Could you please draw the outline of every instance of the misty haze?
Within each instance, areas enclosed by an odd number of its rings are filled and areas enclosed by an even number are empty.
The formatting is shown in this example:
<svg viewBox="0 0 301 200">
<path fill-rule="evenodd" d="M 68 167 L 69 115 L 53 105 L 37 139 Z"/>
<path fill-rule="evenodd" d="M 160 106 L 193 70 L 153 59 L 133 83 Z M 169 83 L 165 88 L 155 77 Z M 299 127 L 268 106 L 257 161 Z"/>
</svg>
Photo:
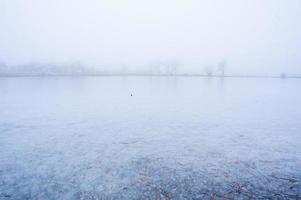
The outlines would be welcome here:
<svg viewBox="0 0 301 200">
<path fill-rule="evenodd" d="M 301 1 L 297 0 L 227 0 L 189 0 L 185 1 L 169 0 L 138 1 L 104 0 L 0 0 L 0 200 L 35 200 L 160 199 L 301 199 L 301 19 Z"/>
</svg>

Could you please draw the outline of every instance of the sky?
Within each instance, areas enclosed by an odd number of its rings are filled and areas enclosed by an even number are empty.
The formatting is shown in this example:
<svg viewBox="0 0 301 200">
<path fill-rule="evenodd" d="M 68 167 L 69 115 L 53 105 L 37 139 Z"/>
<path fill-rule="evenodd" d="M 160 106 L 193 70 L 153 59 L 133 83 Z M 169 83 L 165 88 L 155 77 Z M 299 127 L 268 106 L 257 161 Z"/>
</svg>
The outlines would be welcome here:
<svg viewBox="0 0 301 200">
<path fill-rule="evenodd" d="M 79 61 L 89 66 L 108 68 L 123 65 L 144 68 L 148 63 L 160 60 L 174 60 L 180 62 L 182 70 L 200 70 L 206 66 L 215 66 L 224 59 L 227 63 L 227 70 L 232 73 L 243 74 L 278 74 L 284 72 L 291 74 L 301 74 L 301 0 L 154 0 L 149 1 L 141 0 L 0 0 L 0 60 L 10 65 L 21 64 L 33 62 L 60 63 Z"/>
</svg>

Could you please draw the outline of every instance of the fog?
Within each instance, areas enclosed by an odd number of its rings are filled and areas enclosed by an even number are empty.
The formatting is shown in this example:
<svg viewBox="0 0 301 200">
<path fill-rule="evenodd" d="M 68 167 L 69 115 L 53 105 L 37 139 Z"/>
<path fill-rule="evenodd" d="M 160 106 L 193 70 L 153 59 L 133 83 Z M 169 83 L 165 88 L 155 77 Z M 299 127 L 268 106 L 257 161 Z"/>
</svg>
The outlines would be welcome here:
<svg viewBox="0 0 301 200">
<path fill-rule="evenodd" d="M 142 1 L 136 0 L 41 0 L 0 0 L 0 62 L 8 67 L 16 65 L 29 65 L 33 63 L 44 63 L 37 66 L 43 68 L 45 64 L 52 64 L 73 66 L 73 63 L 79 63 L 83 66 L 101 70 L 130 69 L 139 71 L 149 69 L 152 63 L 179 63 L 179 71 L 186 72 L 209 73 L 207 68 L 215 69 L 223 63 L 227 63 L 227 74 L 256 75 L 278 75 L 282 73 L 301 75 L 301 2 L 297 0 L 230 0 L 226 1 L 220 0 L 163 0 Z"/>
<path fill-rule="evenodd" d="M 31 200 L 130 199 L 175 199 L 301 199 L 301 106 L 301 0 L 69 0 L 0 0 L 0 200 Z"/>
</svg>

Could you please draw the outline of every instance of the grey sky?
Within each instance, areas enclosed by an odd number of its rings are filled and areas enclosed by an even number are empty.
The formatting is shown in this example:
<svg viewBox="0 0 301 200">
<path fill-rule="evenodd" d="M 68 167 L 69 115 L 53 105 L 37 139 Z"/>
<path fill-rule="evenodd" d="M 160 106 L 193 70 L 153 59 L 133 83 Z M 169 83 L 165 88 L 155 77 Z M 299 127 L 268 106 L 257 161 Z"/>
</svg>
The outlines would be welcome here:
<svg viewBox="0 0 301 200">
<path fill-rule="evenodd" d="M 0 0 L 0 59 L 10 64 L 17 64 L 35 61 L 44 62 L 63 62 L 80 61 L 93 66 L 108 66 L 125 64 L 138 66 L 154 60 L 172 59 L 181 61 L 184 69 L 194 69 L 208 65 L 214 65 L 223 59 L 227 60 L 229 70 L 235 73 L 278 73 L 285 72 L 297 74 L 301 74 L 301 0 L 295 0 L 153 0 L 149 1 L 139 0 Z"/>
</svg>

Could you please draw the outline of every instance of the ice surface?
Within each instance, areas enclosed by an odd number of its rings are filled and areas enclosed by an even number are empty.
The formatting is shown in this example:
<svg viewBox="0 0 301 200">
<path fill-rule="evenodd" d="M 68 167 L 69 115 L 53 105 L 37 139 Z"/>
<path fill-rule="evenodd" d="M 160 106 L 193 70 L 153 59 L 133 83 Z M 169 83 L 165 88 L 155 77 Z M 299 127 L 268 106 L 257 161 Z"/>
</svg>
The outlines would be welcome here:
<svg viewBox="0 0 301 200">
<path fill-rule="evenodd" d="M 301 89 L 301 80 L 262 79 L 170 77 L 64 77 L 28 78 L 0 78 L 0 199 L 163 199 L 178 199 L 231 198 L 242 199 L 253 198 L 296 199 L 301 197 Z"/>
</svg>

